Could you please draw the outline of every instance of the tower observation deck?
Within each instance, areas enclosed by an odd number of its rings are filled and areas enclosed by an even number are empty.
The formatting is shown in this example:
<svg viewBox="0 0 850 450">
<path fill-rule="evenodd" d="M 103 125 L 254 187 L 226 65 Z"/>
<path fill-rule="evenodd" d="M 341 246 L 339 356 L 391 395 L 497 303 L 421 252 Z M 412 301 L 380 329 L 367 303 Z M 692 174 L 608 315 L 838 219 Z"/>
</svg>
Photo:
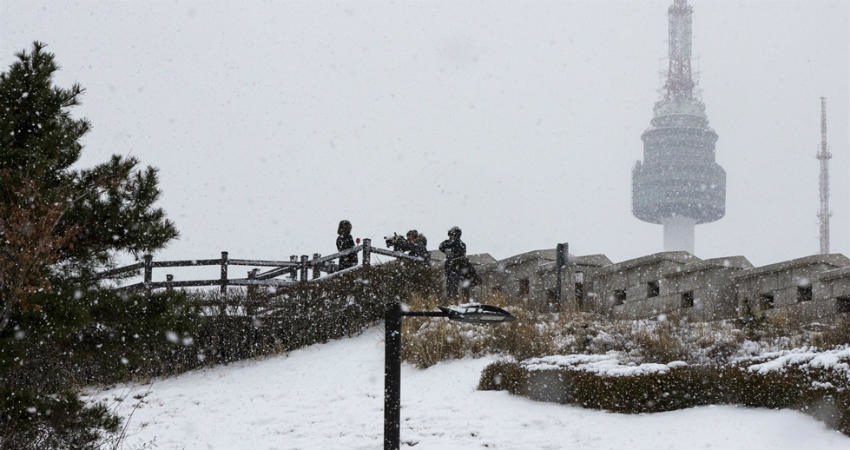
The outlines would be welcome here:
<svg viewBox="0 0 850 450">
<path fill-rule="evenodd" d="M 709 126 L 704 104 L 694 94 L 695 83 L 692 76 L 691 63 L 693 9 L 686 0 L 675 0 L 668 10 L 669 22 L 669 63 L 667 80 L 664 86 L 664 96 L 655 105 L 651 125 L 642 135 L 644 146 L 643 161 L 638 161 L 633 170 L 632 206 L 634 215 L 642 221 L 664 225 L 664 251 L 682 250 L 694 253 L 694 225 L 720 220 L 725 214 L 726 173 L 715 161 L 715 145 L 719 135 Z"/>
</svg>

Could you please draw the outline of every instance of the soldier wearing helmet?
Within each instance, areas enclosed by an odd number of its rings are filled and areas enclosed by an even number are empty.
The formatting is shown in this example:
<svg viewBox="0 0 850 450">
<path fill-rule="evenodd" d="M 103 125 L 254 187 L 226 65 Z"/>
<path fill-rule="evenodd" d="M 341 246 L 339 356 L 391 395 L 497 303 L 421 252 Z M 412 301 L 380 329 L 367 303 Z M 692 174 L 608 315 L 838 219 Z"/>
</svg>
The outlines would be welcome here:
<svg viewBox="0 0 850 450">
<path fill-rule="evenodd" d="M 410 255 L 420 257 L 427 263 L 429 262 L 430 254 L 427 249 L 427 240 L 425 236 L 413 228 L 406 233 L 406 241 L 403 247 L 408 253 Z"/>
<path fill-rule="evenodd" d="M 455 226 L 448 231 L 449 239 L 442 242 L 438 249 L 446 255 L 445 267 L 446 279 L 446 293 L 449 298 L 457 297 L 462 276 L 469 264 L 466 255 L 466 244 L 460 239 L 462 232 L 459 227 Z"/>
</svg>

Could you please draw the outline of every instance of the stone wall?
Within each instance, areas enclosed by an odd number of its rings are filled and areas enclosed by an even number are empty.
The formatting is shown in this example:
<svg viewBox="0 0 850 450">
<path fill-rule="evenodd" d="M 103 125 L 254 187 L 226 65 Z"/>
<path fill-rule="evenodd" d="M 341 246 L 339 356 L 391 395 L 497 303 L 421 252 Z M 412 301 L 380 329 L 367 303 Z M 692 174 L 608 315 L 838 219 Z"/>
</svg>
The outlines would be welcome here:
<svg viewBox="0 0 850 450">
<path fill-rule="evenodd" d="M 824 306 L 827 311 L 834 311 L 838 313 L 850 313 L 850 266 L 824 272 L 819 276 L 815 283 L 815 300 Z"/>
<path fill-rule="evenodd" d="M 487 254 L 469 256 L 482 279 L 482 285 L 472 291 L 473 300 L 483 299 L 489 293 L 499 292 L 509 299 L 519 299 L 540 305 L 542 310 L 563 308 L 605 314 L 617 319 L 652 319 L 664 314 L 676 313 L 692 321 L 707 321 L 735 318 L 742 312 L 744 303 L 748 303 L 754 312 L 770 315 L 785 313 L 799 316 L 802 320 L 815 320 L 843 312 L 850 312 L 850 259 L 840 254 L 811 256 L 754 268 L 744 256 L 736 256 L 703 260 L 685 252 L 663 252 L 613 264 L 605 255 L 570 256 L 562 275 L 562 290 L 558 301 L 555 248 L 528 252 L 498 261 Z M 441 264 L 440 254 L 434 253 L 433 264 Z"/>
<path fill-rule="evenodd" d="M 658 300 L 660 312 L 665 313 L 677 312 L 692 321 L 707 321 L 731 318 L 737 315 L 736 287 L 733 278 L 736 273 L 752 266 L 746 258 L 738 256 L 703 261 L 687 265 L 677 272 L 670 273 L 665 275 L 661 298 Z"/>
<path fill-rule="evenodd" d="M 836 302 L 831 293 L 834 284 L 841 284 L 840 277 L 833 280 L 821 280 L 820 275 L 825 272 L 850 265 L 850 259 L 840 254 L 815 255 L 743 271 L 735 276 L 737 299 L 740 310 L 744 310 L 744 305 L 748 304 L 751 310 L 770 316 L 780 314 L 791 314 L 803 320 L 814 320 L 836 313 Z"/>
<path fill-rule="evenodd" d="M 618 319 L 630 319 L 656 316 L 668 306 L 661 296 L 670 292 L 663 275 L 679 270 L 688 262 L 698 259 L 685 252 L 664 252 L 603 267 L 595 273 L 591 285 L 594 301 L 588 304 L 588 309 L 597 312 L 607 313 Z"/>
<path fill-rule="evenodd" d="M 481 267 L 479 271 L 484 282 L 478 293 L 498 292 L 509 298 L 515 298 L 541 305 L 541 309 L 556 309 L 562 306 L 577 310 L 581 308 L 586 296 L 587 280 L 592 280 L 597 270 L 612 263 L 605 255 L 570 256 L 567 266 L 563 267 L 560 302 L 557 287 L 557 269 L 555 259 L 555 249 L 528 252 Z"/>
</svg>

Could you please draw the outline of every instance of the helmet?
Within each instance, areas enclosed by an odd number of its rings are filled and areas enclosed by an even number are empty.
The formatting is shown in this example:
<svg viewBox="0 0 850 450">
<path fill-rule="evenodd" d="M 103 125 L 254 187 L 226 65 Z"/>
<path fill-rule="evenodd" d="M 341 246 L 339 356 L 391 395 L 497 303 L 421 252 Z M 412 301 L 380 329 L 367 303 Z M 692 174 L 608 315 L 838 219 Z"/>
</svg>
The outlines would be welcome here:
<svg viewBox="0 0 850 450">
<path fill-rule="evenodd" d="M 418 235 L 418 231 L 414 229 L 410 229 L 406 234 L 407 239 L 412 240 L 416 239 Z"/>
<path fill-rule="evenodd" d="M 352 227 L 351 223 L 347 220 L 342 220 L 339 222 L 338 229 L 338 234 L 342 235 L 343 234 L 348 234 L 352 231 Z"/>
<path fill-rule="evenodd" d="M 448 236 L 452 238 L 458 238 L 461 236 L 462 232 L 460 228 L 456 226 L 453 226 L 448 232 Z"/>
</svg>

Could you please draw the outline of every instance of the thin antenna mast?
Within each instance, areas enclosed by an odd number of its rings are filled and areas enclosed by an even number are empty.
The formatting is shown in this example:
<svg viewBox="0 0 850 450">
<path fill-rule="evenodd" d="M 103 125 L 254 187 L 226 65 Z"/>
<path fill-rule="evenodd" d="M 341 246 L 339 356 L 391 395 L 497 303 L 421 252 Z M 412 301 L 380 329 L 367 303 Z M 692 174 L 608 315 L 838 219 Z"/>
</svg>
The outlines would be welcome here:
<svg viewBox="0 0 850 450">
<path fill-rule="evenodd" d="M 820 209 L 818 214 L 820 229 L 820 254 L 828 254 L 830 251 L 830 219 L 831 213 L 829 209 L 829 196 L 830 192 L 829 179 L 829 160 L 833 157 L 828 150 L 827 133 L 826 98 L 821 96 L 821 140 L 820 151 L 817 155 L 817 158 L 820 162 L 820 175 L 819 180 L 820 202 Z"/>
</svg>

